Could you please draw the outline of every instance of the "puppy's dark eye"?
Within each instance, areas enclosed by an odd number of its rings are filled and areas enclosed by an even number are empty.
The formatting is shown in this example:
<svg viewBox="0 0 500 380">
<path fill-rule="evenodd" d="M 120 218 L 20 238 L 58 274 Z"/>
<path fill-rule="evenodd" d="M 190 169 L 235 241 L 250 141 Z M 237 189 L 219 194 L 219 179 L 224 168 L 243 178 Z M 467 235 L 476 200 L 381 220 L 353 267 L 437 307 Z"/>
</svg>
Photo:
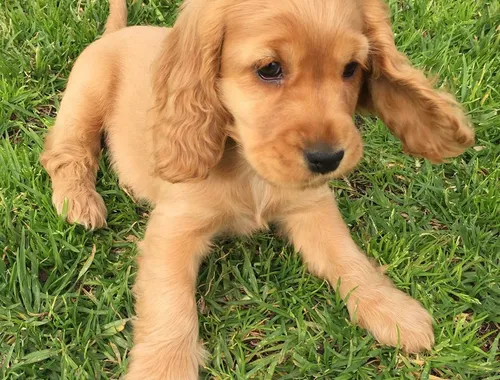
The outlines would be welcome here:
<svg viewBox="0 0 500 380">
<path fill-rule="evenodd" d="M 356 62 L 351 62 L 345 66 L 343 73 L 343 77 L 345 78 L 349 78 L 353 77 L 355 73 L 356 73 L 359 66 L 360 65 Z"/>
<path fill-rule="evenodd" d="M 269 81 L 273 81 L 282 79 L 283 75 L 283 70 L 281 65 L 277 62 L 272 62 L 267 65 L 257 70 L 257 73 L 262 80 Z"/>
</svg>

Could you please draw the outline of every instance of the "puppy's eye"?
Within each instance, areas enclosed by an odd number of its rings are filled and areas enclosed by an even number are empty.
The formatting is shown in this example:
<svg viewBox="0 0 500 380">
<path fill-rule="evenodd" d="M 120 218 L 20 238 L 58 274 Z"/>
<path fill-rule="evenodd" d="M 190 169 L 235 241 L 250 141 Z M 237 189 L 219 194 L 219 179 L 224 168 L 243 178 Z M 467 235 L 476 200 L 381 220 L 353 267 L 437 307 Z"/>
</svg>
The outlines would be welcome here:
<svg viewBox="0 0 500 380">
<path fill-rule="evenodd" d="M 262 80 L 267 81 L 274 81 L 282 79 L 283 75 L 283 70 L 281 64 L 277 62 L 272 62 L 267 65 L 257 70 L 257 73 Z"/>
<path fill-rule="evenodd" d="M 356 62 L 349 62 L 345 67 L 343 73 L 343 77 L 347 79 L 353 77 L 355 73 L 356 73 L 359 66 L 360 65 Z"/>
</svg>

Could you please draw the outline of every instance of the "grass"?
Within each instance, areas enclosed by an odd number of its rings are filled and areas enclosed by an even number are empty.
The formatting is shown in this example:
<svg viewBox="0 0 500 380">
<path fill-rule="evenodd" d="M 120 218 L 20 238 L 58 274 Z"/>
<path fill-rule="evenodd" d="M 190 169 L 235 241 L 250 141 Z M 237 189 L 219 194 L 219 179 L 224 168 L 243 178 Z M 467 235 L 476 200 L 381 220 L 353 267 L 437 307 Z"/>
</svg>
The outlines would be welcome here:
<svg viewBox="0 0 500 380">
<path fill-rule="evenodd" d="M 402 155 L 399 144 L 378 121 L 368 120 L 365 131 L 366 155 L 357 171 L 334 185 L 344 216 L 360 246 L 381 264 L 388 264 L 388 273 L 398 287 L 420 300 L 435 318 L 436 347 L 428 354 L 407 356 L 396 349 L 379 346 L 369 334 L 349 323 L 345 306 L 329 285 L 309 275 L 290 246 L 268 233 L 219 243 L 203 267 L 199 279 L 200 333 L 212 355 L 203 373 L 206 378 L 227 379 L 375 379 L 500 379 L 500 246 L 499 242 L 500 124 L 500 34 L 500 7 L 497 2 L 482 0 L 390 1 L 398 45 L 418 67 L 439 74 L 445 84 L 464 104 L 477 129 L 477 146 L 446 165 L 434 165 Z M 124 374 L 132 341 L 130 318 L 133 314 L 133 300 L 130 289 L 135 277 L 135 241 L 143 236 L 148 209 L 136 204 L 117 186 L 117 180 L 103 159 L 98 185 L 110 211 L 107 228 L 92 233 L 61 221 L 51 206 L 49 180 L 38 161 L 44 135 L 53 121 L 71 66 L 81 50 L 101 33 L 107 14 L 107 2 L 91 0 L 4 0 L 0 5 L 0 372 L 4 379 L 115 379 Z M 131 7 L 130 23 L 171 24 L 177 1 L 161 0 L 138 1 Z"/>
</svg>

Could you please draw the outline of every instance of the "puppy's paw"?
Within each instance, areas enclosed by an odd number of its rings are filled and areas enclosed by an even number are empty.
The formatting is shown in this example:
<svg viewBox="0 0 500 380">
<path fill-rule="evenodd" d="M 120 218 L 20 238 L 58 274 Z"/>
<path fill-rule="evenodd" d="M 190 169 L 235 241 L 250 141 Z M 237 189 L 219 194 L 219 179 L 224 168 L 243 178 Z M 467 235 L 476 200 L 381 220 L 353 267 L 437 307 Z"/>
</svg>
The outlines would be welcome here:
<svg viewBox="0 0 500 380">
<path fill-rule="evenodd" d="M 371 332 L 379 342 L 386 345 L 395 346 L 399 345 L 404 351 L 414 353 L 432 349 L 434 342 L 434 335 L 431 316 L 420 303 L 392 286 L 387 285 L 380 288 L 362 292 L 357 295 L 357 307 L 352 310 L 351 315 L 358 324 Z"/>
<path fill-rule="evenodd" d="M 185 347 L 178 344 L 165 344 L 164 342 L 156 344 L 152 341 L 136 344 L 133 348 L 130 356 L 131 360 L 125 380 L 198 380 L 199 367 L 203 364 L 204 360 L 207 355 L 205 350 L 199 344 L 194 348 Z"/>
<path fill-rule="evenodd" d="M 64 213 L 65 205 L 67 205 L 66 219 L 71 223 L 78 223 L 89 229 L 95 229 L 100 228 L 106 225 L 106 221 L 107 211 L 102 197 L 93 189 L 81 189 L 73 191 L 60 191 L 54 190 L 52 200 L 58 214 L 61 215 Z"/>
</svg>

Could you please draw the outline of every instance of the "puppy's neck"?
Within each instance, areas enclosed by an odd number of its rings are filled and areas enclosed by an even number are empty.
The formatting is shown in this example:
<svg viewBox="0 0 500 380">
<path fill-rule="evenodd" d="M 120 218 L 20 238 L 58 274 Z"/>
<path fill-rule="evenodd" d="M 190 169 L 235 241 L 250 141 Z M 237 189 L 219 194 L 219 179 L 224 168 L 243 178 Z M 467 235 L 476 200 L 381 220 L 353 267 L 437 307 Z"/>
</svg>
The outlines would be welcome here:
<svg viewBox="0 0 500 380">
<path fill-rule="evenodd" d="M 244 157 L 242 150 L 243 149 L 235 140 L 230 137 L 228 137 L 226 141 L 223 155 L 220 161 L 212 170 L 214 174 L 223 178 L 241 178 L 241 176 L 249 177 L 257 176 L 257 174 Z"/>
</svg>

